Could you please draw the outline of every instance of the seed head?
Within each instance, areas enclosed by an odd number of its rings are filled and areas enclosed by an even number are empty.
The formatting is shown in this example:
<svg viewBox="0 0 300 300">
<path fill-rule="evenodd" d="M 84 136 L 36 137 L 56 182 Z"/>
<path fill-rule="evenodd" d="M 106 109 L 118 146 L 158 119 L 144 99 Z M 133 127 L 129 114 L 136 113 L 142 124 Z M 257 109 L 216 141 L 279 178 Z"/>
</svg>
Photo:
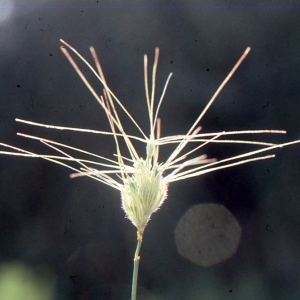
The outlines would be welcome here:
<svg viewBox="0 0 300 300">
<path fill-rule="evenodd" d="M 122 205 L 128 217 L 138 229 L 144 229 L 150 218 L 151 214 L 157 210 L 167 196 L 167 182 L 162 175 L 162 170 L 158 165 L 151 166 L 146 161 L 142 159 L 137 160 L 134 165 L 135 173 L 130 176 L 130 174 L 124 181 L 124 187 L 121 191 L 122 199 Z"/>
<path fill-rule="evenodd" d="M 140 239 L 151 216 L 161 205 L 167 196 L 168 185 L 172 182 L 201 175 L 213 171 L 263 159 L 274 157 L 275 155 L 257 156 L 259 153 L 300 142 L 299 140 L 277 145 L 269 143 L 244 140 L 225 140 L 224 136 L 241 134 L 286 133 L 282 130 L 250 130 L 212 133 L 200 133 L 201 129 L 198 124 L 225 85 L 250 51 L 249 46 L 220 86 L 187 133 L 183 135 L 160 137 L 161 127 L 161 121 L 158 115 L 172 72 L 168 77 L 160 98 L 156 105 L 154 100 L 156 75 L 159 55 L 159 49 L 155 48 L 155 56 L 152 73 L 152 85 L 150 94 L 148 83 L 148 56 L 144 55 L 144 76 L 146 96 L 150 127 L 150 132 L 147 136 L 139 125 L 107 85 L 104 75 L 94 48 L 90 49 L 96 65 L 96 70 L 72 47 L 61 39 L 63 45 L 61 49 L 82 80 L 105 111 L 111 128 L 111 132 L 47 125 L 19 119 L 15 120 L 26 124 L 61 130 L 68 130 L 113 136 L 116 146 L 116 159 L 111 159 L 47 139 L 19 133 L 20 136 L 41 141 L 45 145 L 57 151 L 61 155 L 43 155 L 34 153 L 5 144 L 0 144 L 15 151 L 0 151 L 3 154 L 42 158 L 69 168 L 76 172 L 70 177 L 88 176 L 112 187 L 120 191 L 122 200 L 122 206 L 127 216 L 137 228 Z M 206 155 L 192 156 L 209 143 L 235 143 L 261 146 L 258 150 L 248 152 L 218 161 L 214 159 L 208 159 Z M 102 97 L 97 94 L 75 62 L 67 49 L 76 54 L 90 69 L 102 84 L 104 88 Z M 119 117 L 118 109 L 124 112 L 140 132 L 140 136 L 128 135 Z M 168 144 L 174 144 L 175 148 L 167 160 L 163 163 L 159 163 L 159 148 Z M 133 144 L 134 140 L 145 144 L 146 150 L 145 158 L 140 158 Z M 92 157 L 92 159 L 77 158 L 68 153 L 64 149 Z M 121 153 L 119 143 L 120 138 L 125 142 L 129 155 Z M 185 151 L 187 144 L 197 145 L 189 151 Z M 72 166 L 72 162 L 79 164 L 80 168 Z M 100 170 L 91 166 L 101 166 Z"/>
</svg>

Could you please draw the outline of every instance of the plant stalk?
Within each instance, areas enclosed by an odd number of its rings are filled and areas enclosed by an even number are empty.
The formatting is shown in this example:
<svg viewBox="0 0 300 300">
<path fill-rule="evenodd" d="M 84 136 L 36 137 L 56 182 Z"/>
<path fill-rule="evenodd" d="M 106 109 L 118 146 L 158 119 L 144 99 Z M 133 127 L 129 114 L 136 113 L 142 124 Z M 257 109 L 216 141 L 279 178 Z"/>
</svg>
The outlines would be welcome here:
<svg viewBox="0 0 300 300">
<path fill-rule="evenodd" d="M 138 274 L 140 257 L 139 254 L 142 242 L 143 235 L 144 231 L 144 229 L 139 229 L 137 233 L 137 245 L 134 257 L 134 264 L 132 282 L 132 289 L 131 300 L 136 300 L 137 292 L 137 288 Z"/>
</svg>

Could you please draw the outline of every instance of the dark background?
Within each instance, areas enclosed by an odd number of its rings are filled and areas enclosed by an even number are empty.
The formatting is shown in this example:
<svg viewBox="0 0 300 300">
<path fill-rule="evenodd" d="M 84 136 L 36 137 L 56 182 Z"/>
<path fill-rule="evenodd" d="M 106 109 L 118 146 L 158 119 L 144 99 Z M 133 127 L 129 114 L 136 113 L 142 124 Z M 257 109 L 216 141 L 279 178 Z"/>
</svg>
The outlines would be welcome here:
<svg viewBox="0 0 300 300">
<path fill-rule="evenodd" d="M 160 47 L 161 53 L 158 71 L 158 96 L 169 73 L 174 72 L 160 114 L 162 121 L 162 135 L 185 134 L 247 46 L 252 46 L 252 51 L 201 122 L 204 132 L 250 129 L 284 129 L 288 132 L 286 136 L 264 135 L 258 139 L 279 143 L 299 139 L 300 45 L 300 6 L 291 1 L 258 1 L 210 1 L 209 5 L 202 1 L 159 1 L 75 1 L 7 1 L 1 9 L 0 17 L 11 8 L 11 14 L 0 23 L 0 52 L 1 128 L 0 141 L 40 153 L 46 153 L 47 149 L 36 142 L 17 137 L 15 133 L 20 132 L 46 137 L 111 158 L 115 150 L 112 138 L 97 135 L 42 129 L 14 122 L 16 117 L 49 124 L 104 130 L 109 130 L 105 113 L 89 93 L 59 49 L 61 37 L 68 42 L 92 62 L 88 47 L 92 45 L 96 48 L 110 87 L 146 131 L 148 127 L 143 79 L 143 54 L 147 53 L 152 64 L 155 46 Z M 170 185 L 168 198 L 158 212 L 154 214 L 146 229 L 141 254 L 139 282 L 144 299 L 298 299 L 300 279 L 300 201 L 300 179 L 299 144 L 275 151 L 276 158 L 209 174 Z M 33 268 L 41 265 L 55 275 L 55 299 L 128 299 L 130 293 L 132 262 L 136 240 L 136 229 L 124 216 L 118 191 L 88 178 L 69 179 L 70 170 L 39 159 L 2 156 L 0 160 L 1 171 L 0 232 L 0 262 L 19 261 Z M 208 268 L 199 267 L 177 254 L 173 231 L 182 216 L 191 206 L 201 203 L 219 203 L 228 208 L 239 222 L 243 230 L 240 246 L 236 254 L 221 264 Z M 256 149 L 252 147 L 209 145 L 205 151 L 210 157 L 222 158 Z M 124 123 L 129 132 L 136 133 L 125 117 Z M 162 161 L 171 152 L 167 147 L 162 153 Z M 140 155 L 144 157 L 144 147 L 138 147 Z"/>
</svg>

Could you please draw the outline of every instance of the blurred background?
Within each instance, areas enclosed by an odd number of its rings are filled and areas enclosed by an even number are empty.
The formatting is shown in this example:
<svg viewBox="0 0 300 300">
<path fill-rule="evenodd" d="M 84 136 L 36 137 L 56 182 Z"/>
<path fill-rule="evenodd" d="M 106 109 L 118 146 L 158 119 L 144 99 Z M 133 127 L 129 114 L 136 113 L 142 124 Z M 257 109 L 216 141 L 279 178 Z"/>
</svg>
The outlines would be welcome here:
<svg viewBox="0 0 300 300">
<path fill-rule="evenodd" d="M 186 133 L 247 46 L 253 47 L 250 54 L 201 121 L 203 132 L 256 129 L 286 129 L 287 135 L 261 135 L 252 139 L 279 143 L 300 139 L 300 6 L 293 1 L 244 1 L 197 1 L 161 1 L 43 0 L 33 1 L 1 0 L 0 5 L 0 54 L 1 126 L 0 141 L 38 153 L 49 153 L 48 149 L 38 142 L 16 136 L 16 132 L 40 136 L 83 149 L 111 158 L 115 152 L 113 138 L 83 133 L 65 132 L 35 127 L 15 122 L 14 117 L 48 124 L 102 130 L 110 129 L 104 112 L 86 88 L 60 50 L 60 37 L 68 42 L 92 63 L 89 46 L 93 45 L 96 49 L 110 87 L 146 132 L 148 127 L 143 77 L 143 56 L 146 52 L 152 65 L 155 46 L 161 50 L 157 79 L 157 99 L 169 73 L 174 72 L 159 115 L 162 120 L 162 136 Z M 159 211 L 153 215 L 146 229 L 142 246 L 139 279 L 139 299 L 300 299 L 300 198 L 300 175 L 299 144 L 275 151 L 276 158 L 220 171 L 170 185 L 167 199 Z M 25 277 L 32 290 L 39 288 L 36 298 L 34 293 L 26 299 L 87 299 L 128 299 L 130 294 L 133 256 L 136 244 L 136 230 L 121 210 L 121 200 L 118 191 L 88 178 L 69 179 L 70 170 L 40 159 L 4 156 L 0 156 L 0 291 L 1 299 L 8 299 L 2 287 L 10 286 L 6 282 L 23 285 Z M 182 217 L 192 206 L 204 203 L 221 204 L 229 210 L 242 228 L 241 242 L 234 256 L 223 262 L 206 268 L 193 263 L 180 255 L 176 249 L 175 228 Z M 257 149 L 256 147 L 213 144 L 198 152 L 219 159 Z M 79 64 L 100 94 L 102 88 L 85 67 Z M 132 124 L 122 115 L 128 133 L 138 134 Z M 162 149 L 161 162 L 169 156 L 172 146 Z M 144 145 L 136 144 L 141 157 L 145 152 Z"/>
</svg>

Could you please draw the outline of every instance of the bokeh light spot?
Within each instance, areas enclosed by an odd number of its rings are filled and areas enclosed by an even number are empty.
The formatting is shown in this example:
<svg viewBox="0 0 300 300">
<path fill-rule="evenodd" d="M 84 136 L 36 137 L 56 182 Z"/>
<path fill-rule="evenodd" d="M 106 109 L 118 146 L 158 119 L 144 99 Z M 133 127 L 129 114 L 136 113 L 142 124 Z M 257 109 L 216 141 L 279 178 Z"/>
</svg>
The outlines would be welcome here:
<svg viewBox="0 0 300 300">
<path fill-rule="evenodd" d="M 12 12 L 14 7 L 14 3 L 13 0 L 0 0 L 0 22 L 2 22 L 8 19 Z"/>
<path fill-rule="evenodd" d="M 26 265 L 19 262 L 9 262 L 0 264 L 0 300 L 54 300 L 54 284 L 55 280 L 54 275 L 49 268 L 45 267 L 32 268 Z"/>
<path fill-rule="evenodd" d="M 235 253 L 239 244 L 242 230 L 239 224 L 233 216 L 224 206 L 216 204 L 200 204 L 193 207 L 186 212 L 180 220 L 175 229 L 175 237 L 177 249 L 180 254 L 187 259 L 201 266 L 208 267 L 224 261 Z"/>
</svg>

